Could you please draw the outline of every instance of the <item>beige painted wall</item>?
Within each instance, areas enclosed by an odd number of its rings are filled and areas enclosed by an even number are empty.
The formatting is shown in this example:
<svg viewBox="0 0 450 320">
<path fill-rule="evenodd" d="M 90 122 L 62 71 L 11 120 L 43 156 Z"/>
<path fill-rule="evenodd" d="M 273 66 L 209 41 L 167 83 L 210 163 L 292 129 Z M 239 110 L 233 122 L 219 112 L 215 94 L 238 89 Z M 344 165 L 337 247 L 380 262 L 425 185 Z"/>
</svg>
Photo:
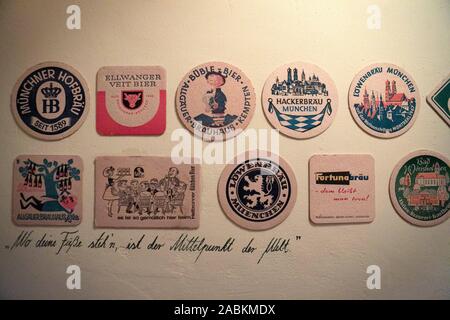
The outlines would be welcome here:
<svg viewBox="0 0 450 320">
<path fill-rule="evenodd" d="M 2 109 L 0 145 L 2 149 L 0 199 L 0 298 L 271 298 L 278 299 L 311 298 L 450 298 L 450 221 L 432 228 L 418 228 L 403 221 L 392 208 L 388 193 L 388 180 L 392 169 L 399 159 L 411 151 L 426 148 L 449 155 L 448 127 L 426 103 L 425 96 L 449 73 L 450 35 L 450 4 L 449 0 L 435 1 L 286 1 L 63 1 L 0 1 L 0 8 L 0 104 Z M 269 126 L 262 112 L 259 99 L 265 79 L 277 66 L 292 61 L 301 60 L 319 64 L 332 76 L 338 88 L 340 107 L 335 121 L 325 133 L 311 140 L 297 141 L 281 136 L 281 154 L 293 166 L 299 186 L 298 200 L 293 212 L 283 224 L 270 231 L 255 233 L 240 229 L 229 221 L 220 209 L 215 192 L 222 165 L 203 166 L 201 228 L 194 232 L 218 243 L 233 235 L 242 245 L 253 236 L 260 246 L 275 236 L 294 237 L 302 234 L 303 240 L 292 243 L 290 254 L 265 258 L 263 263 L 256 265 L 256 257 L 246 257 L 237 252 L 227 255 L 204 255 L 195 265 L 193 256 L 163 252 L 157 254 L 76 250 L 67 255 L 55 255 L 52 250 L 18 249 L 12 252 L 5 249 L 23 229 L 13 225 L 10 219 L 12 166 L 13 160 L 19 153 L 78 154 L 84 159 L 84 219 L 79 228 L 82 237 L 90 238 L 102 232 L 93 228 L 93 160 L 98 155 L 169 155 L 174 144 L 170 139 L 171 132 L 181 126 L 174 109 L 174 95 L 178 82 L 191 67 L 210 60 L 222 60 L 239 66 L 254 83 L 259 105 L 250 128 L 265 128 Z M 110 65 L 163 65 L 168 72 L 168 98 L 167 131 L 162 137 L 100 137 L 95 130 L 95 99 L 91 93 L 91 109 L 85 124 L 73 136 L 58 142 L 42 142 L 28 136 L 16 125 L 10 112 L 9 97 L 15 81 L 27 67 L 48 59 L 70 63 L 82 73 L 94 94 L 96 72 L 100 67 Z M 371 153 L 376 160 L 376 218 L 372 224 L 315 226 L 308 221 L 307 163 L 310 156 L 317 153 Z M 421 108 L 416 124 L 405 134 L 392 140 L 380 140 L 367 135 L 353 121 L 347 107 L 347 89 L 354 75 L 363 67 L 375 61 L 392 62 L 404 67 L 413 75 L 421 91 Z M 65 28 L 66 7 L 74 3 L 81 4 L 82 28 L 78 31 L 70 31 Z M 71 264 L 80 265 L 82 272 L 82 290 L 67 291 L 65 268 Z M 366 266 L 378 264 L 382 270 L 382 290 L 366 289 Z M 379 4 L 382 14 L 382 30 L 369 30 L 366 26 L 368 4 Z M 181 232 L 174 230 L 159 231 L 147 230 L 149 238 L 156 234 L 168 241 L 174 240 Z M 117 240 L 125 241 L 143 232 L 134 230 L 118 230 L 113 233 Z M 58 236 L 59 228 L 34 228 L 36 233 L 48 232 Z"/>
</svg>

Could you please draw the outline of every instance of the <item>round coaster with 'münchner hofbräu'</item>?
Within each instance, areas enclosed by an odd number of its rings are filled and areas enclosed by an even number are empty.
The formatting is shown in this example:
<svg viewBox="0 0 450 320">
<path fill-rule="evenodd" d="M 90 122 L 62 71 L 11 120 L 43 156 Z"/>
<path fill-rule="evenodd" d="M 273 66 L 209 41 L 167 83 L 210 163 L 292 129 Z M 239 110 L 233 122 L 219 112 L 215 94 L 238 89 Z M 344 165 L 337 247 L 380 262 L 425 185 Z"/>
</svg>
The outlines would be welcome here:
<svg viewBox="0 0 450 320">
<path fill-rule="evenodd" d="M 260 151 L 254 151 L 240 155 L 225 167 L 221 175 L 218 186 L 218 195 L 221 206 L 228 218 L 241 227 L 252 230 L 264 230 L 272 228 L 284 221 L 293 209 L 297 194 L 297 187 L 295 175 L 288 163 L 276 154 Z"/>
<path fill-rule="evenodd" d="M 446 157 L 436 152 L 425 150 L 421 150 L 409 154 L 400 160 L 393 171 L 390 180 L 390 195 L 393 206 L 402 218 L 411 223 L 420 226 L 431 226 L 439 224 L 445 221 L 449 216 L 450 200 L 450 162 Z"/>
<path fill-rule="evenodd" d="M 89 106 L 89 93 L 87 85 L 81 74 L 72 67 L 66 64 L 58 62 L 44 62 L 29 68 L 17 81 L 12 92 L 11 99 L 11 108 L 15 119 L 19 126 L 27 133 L 34 137 L 44 140 L 58 140 L 66 137 L 78 130 L 86 118 Z"/>
</svg>

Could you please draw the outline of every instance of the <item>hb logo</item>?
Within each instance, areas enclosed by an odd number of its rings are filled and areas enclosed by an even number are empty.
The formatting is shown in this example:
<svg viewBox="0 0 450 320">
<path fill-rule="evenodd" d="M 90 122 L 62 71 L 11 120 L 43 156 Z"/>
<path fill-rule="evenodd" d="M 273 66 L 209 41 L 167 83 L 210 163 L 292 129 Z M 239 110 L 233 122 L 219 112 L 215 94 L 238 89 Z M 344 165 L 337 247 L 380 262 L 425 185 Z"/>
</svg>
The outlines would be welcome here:
<svg viewBox="0 0 450 320">
<path fill-rule="evenodd" d="M 42 88 L 41 91 L 44 96 L 43 103 L 43 113 L 55 113 L 59 112 L 60 108 L 59 101 L 57 97 L 61 93 L 61 89 L 53 86 L 52 82 L 51 84 L 47 87 Z"/>
</svg>

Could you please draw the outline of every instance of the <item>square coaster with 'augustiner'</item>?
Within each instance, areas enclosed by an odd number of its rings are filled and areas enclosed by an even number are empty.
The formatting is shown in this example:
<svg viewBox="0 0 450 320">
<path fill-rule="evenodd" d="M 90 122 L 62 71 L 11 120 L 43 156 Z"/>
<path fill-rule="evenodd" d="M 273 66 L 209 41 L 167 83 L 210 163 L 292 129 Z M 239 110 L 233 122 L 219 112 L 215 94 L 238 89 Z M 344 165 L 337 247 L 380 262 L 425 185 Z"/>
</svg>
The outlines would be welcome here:
<svg viewBox="0 0 450 320">
<path fill-rule="evenodd" d="M 331 223 L 365 223 L 372 222 L 375 216 L 375 191 L 374 160 L 372 156 L 362 154 L 346 155 L 315 155 L 310 158 L 309 165 L 309 175 L 310 185 L 309 189 L 310 205 L 310 220 L 314 223 L 320 224 Z"/>
<path fill-rule="evenodd" d="M 166 123 L 166 73 L 165 69 L 159 66 L 115 66 L 113 67 L 102 67 L 97 74 L 97 95 L 96 122 L 97 132 L 102 135 L 160 135 L 165 131 Z"/>
</svg>

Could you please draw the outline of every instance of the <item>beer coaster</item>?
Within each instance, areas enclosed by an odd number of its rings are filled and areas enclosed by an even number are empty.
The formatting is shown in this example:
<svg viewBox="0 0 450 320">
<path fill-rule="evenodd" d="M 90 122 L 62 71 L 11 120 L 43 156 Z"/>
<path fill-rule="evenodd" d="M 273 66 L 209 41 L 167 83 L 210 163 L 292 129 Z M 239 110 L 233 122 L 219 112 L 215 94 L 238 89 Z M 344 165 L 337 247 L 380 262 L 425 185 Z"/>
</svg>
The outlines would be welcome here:
<svg viewBox="0 0 450 320">
<path fill-rule="evenodd" d="M 174 164 L 170 158 L 141 156 L 131 157 L 113 157 L 105 156 L 96 158 L 95 165 L 95 227 L 122 228 L 187 228 L 191 229 L 198 228 L 199 224 L 200 182 L 200 165 L 180 164 Z"/>
<path fill-rule="evenodd" d="M 74 133 L 83 123 L 87 115 L 89 107 L 89 97 L 88 86 L 80 73 L 70 66 L 66 64 L 58 62 L 44 62 L 29 68 L 17 81 L 12 92 L 11 99 L 11 108 L 15 119 L 19 126 L 27 133 L 37 138 L 44 140 L 58 140 L 66 137 Z"/>
<path fill-rule="evenodd" d="M 358 154 L 350 155 L 315 155 L 310 158 L 309 165 L 309 176 L 310 184 L 309 188 L 310 206 L 310 220 L 314 223 L 318 224 L 341 223 L 364 223 L 373 222 L 375 215 L 375 187 L 374 160 L 371 155 Z"/>
<path fill-rule="evenodd" d="M 355 121 L 363 130 L 372 135 L 381 138 L 391 138 L 399 136 L 409 130 L 417 117 L 420 104 L 420 97 L 418 87 L 411 75 L 401 68 L 395 65 L 386 63 L 376 63 L 368 66 L 359 72 L 355 77 L 350 87 L 348 97 L 349 107 L 352 115 Z"/>
<path fill-rule="evenodd" d="M 185 127 L 197 136 L 206 141 L 222 141 L 234 137 L 245 129 L 252 119 L 255 109 L 255 93 L 251 82 L 243 72 L 235 66 L 221 62 L 209 62 L 195 67 L 184 76 L 179 85 L 176 96 L 176 105 L 178 116 Z"/>
<path fill-rule="evenodd" d="M 83 166 L 81 158 L 77 156 L 47 155 L 21 155 L 16 158 L 14 163 L 13 182 L 13 202 L 12 206 L 14 223 L 18 225 L 37 226 L 72 226 L 77 225 L 81 222 L 82 212 L 82 181 Z"/>
<path fill-rule="evenodd" d="M 252 230 L 264 230 L 272 228 L 284 221 L 293 209 L 296 200 L 297 192 L 297 186 L 294 173 L 288 163 L 276 154 L 266 153 L 258 155 L 256 152 L 248 152 L 234 159 L 233 163 L 226 166 L 221 175 L 218 185 L 218 194 L 220 205 L 225 213 L 231 221 L 244 228 Z"/>
<path fill-rule="evenodd" d="M 281 66 L 272 73 L 268 78 L 265 83 L 262 95 L 262 105 L 266 117 L 273 127 L 277 129 L 282 133 L 290 137 L 298 139 L 304 139 L 313 137 L 318 135 L 325 131 L 331 124 L 336 114 L 338 107 L 338 98 L 336 86 L 333 81 L 327 73 L 316 65 L 302 62 L 296 62 Z"/>
<path fill-rule="evenodd" d="M 393 171 L 390 180 L 390 195 L 392 203 L 398 214 L 407 221 L 415 225 L 422 226 L 431 226 L 439 224 L 445 221 L 449 217 L 450 197 L 450 163 L 447 157 L 435 152 L 426 150 L 421 150 L 409 154 L 400 160 Z"/>
<path fill-rule="evenodd" d="M 128 66 L 120 66 L 118 67 L 104 67 L 99 70 L 97 74 L 97 97 L 96 120 L 97 132 L 102 135 L 160 135 L 165 131 L 166 121 L 166 73 L 165 69 L 159 66 L 144 66 L 140 67 Z"/>
<path fill-rule="evenodd" d="M 428 96 L 427 95 L 427 100 L 430 105 L 442 118 L 449 126 L 450 124 L 450 73 Z"/>
</svg>

